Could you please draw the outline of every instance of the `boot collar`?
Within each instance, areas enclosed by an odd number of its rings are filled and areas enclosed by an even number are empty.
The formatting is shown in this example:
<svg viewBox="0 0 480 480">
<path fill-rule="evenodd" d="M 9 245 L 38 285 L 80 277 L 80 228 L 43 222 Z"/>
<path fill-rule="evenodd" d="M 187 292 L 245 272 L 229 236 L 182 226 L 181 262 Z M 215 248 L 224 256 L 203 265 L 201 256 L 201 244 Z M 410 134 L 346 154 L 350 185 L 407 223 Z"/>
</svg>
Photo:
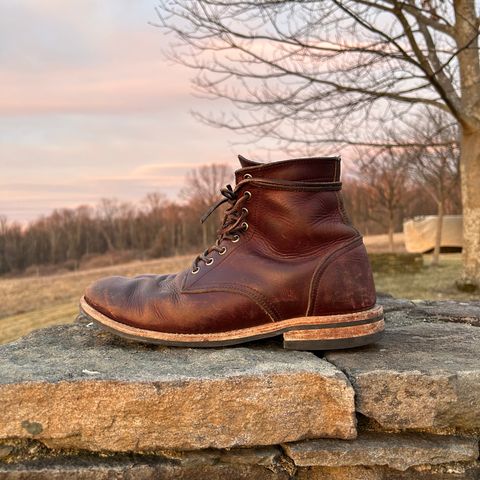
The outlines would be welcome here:
<svg viewBox="0 0 480 480">
<path fill-rule="evenodd" d="M 298 158 L 263 164 L 258 162 L 247 159 L 239 154 L 238 158 L 242 167 L 235 172 L 236 184 L 247 178 L 256 178 L 268 180 L 279 180 L 305 182 L 338 182 L 340 178 L 340 157 L 320 157 Z"/>
</svg>

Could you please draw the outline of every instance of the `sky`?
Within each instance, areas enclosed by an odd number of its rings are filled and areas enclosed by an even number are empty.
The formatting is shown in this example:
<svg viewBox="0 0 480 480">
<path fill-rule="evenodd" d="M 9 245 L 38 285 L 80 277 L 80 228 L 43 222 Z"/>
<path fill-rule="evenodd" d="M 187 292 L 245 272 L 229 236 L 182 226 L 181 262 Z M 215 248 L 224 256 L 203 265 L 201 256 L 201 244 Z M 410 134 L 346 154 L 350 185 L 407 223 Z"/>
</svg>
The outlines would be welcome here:
<svg viewBox="0 0 480 480">
<path fill-rule="evenodd" d="M 156 21 L 155 0 L 3 0 L 0 21 L 0 213 L 12 221 L 27 222 L 56 208 L 73 207 L 83 204 L 95 205 L 101 198 L 115 198 L 137 202 L 149 192 L 161 191 L 172 199 L 178 194 L 187 171 L 203 164 L 223 162 L 236 166 L 235 153 L 250 154 L 249 149 L 231 144 L 236 140 L 231 133 L 202 125 L 191 116 L 190 110 L 205 108 L 205 101 L 194 97 L 189 83 L 192 72 L 185 67 L 171 64 L 162 52 L 168 50 L 169 37 L 148 23 Z"/>
</svg>

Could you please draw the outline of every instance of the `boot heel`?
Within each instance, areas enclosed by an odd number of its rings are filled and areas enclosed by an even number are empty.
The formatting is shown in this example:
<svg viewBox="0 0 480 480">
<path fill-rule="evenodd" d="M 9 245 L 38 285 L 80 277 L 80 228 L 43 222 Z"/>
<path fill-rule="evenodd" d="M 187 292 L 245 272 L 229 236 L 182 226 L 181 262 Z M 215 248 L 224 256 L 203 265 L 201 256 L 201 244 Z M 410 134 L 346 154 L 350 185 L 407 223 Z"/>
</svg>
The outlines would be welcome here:
<svg viewBox="0 0 480 480">
<path fill-rule="evenodd" d="M 352 348 L 369 344 L 375 342 L 380 339 L 383 334 L 384 328 L 384 320 L 382 318 L 377 321 L 370 323 L 350 326 L 327 328 L 315 328 L 292 330 L 283 333 L 283 345 L 285 349 L 300 350 L 328 350 Z"/>
</svg>

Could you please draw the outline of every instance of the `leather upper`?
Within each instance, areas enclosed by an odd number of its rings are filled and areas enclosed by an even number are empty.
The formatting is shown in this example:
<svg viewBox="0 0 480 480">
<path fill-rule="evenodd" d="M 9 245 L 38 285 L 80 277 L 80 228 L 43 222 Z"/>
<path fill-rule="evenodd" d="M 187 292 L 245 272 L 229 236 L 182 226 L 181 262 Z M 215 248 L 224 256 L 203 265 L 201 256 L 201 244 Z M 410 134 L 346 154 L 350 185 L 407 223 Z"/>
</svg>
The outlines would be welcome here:
<svg viewBox="0 0 480 480">
<path fill-rule="evenodd" d="M 375 302 L 375 290 L 368 260 L 361 237 L 346 216 L 341 198 L 339 178 L 340 160 L 336 157 L 291 160 L 269 164 L 260 164 L 240 157 L 242 168 L 235 172 L 237 184 L 235 190 L 236 198 L 248 197 L 243 201 L 246 226 L 236 239 L 225 238 L 219 242 L 220 251 L 212 250 L 207 257 L 214 260 L 209 266 L 203 261 L 198 262 L 199 270 L 195 274 L 190 267 L 177 274 L 167 275 L 142 275 L 134 278 L 108 277 L 87 287 L 85 298 L 89 304 L 114 320 L 140 328 L 171 333 L 212 333 L 244 328 L 296 317 L 344 313 L 370 308 Z"/>
</svg>

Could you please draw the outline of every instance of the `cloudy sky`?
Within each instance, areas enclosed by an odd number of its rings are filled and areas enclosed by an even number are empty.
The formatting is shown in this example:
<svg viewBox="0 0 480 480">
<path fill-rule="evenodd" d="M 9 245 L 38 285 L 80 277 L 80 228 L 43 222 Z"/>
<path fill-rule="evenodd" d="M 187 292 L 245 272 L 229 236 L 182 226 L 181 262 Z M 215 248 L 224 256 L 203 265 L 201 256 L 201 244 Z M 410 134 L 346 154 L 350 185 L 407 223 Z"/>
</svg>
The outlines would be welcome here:
<svg viewBox="0 0 480 480">
<path fill-rule="evenodd" d="M 60 207 L 72 207 L 82 204 L 95 204 L 101 197 L 115 197 L 127 200 L 138 200 L 150 191 L 161 191 L 173 198 L 182 185 L 186 171 L 198 165 L 214 162 L 234 163 L 237 147 L 231 145 L 231 134 L 201 125 L 192 118 L 189 112 L 192 108 L 202 108 L 201 100 L 192 97 L 189 82 L 191 72 L 179 66 L 169 64 L 161 53 L 170 40 L 147 22 L 155 21 L 154 0 L 8 0 L 2 3 L 0 21 L 0 215 L 24 222 Z M 241 152 L 252 153 L 249 149 L 241 148 Z"/>
</svg>

